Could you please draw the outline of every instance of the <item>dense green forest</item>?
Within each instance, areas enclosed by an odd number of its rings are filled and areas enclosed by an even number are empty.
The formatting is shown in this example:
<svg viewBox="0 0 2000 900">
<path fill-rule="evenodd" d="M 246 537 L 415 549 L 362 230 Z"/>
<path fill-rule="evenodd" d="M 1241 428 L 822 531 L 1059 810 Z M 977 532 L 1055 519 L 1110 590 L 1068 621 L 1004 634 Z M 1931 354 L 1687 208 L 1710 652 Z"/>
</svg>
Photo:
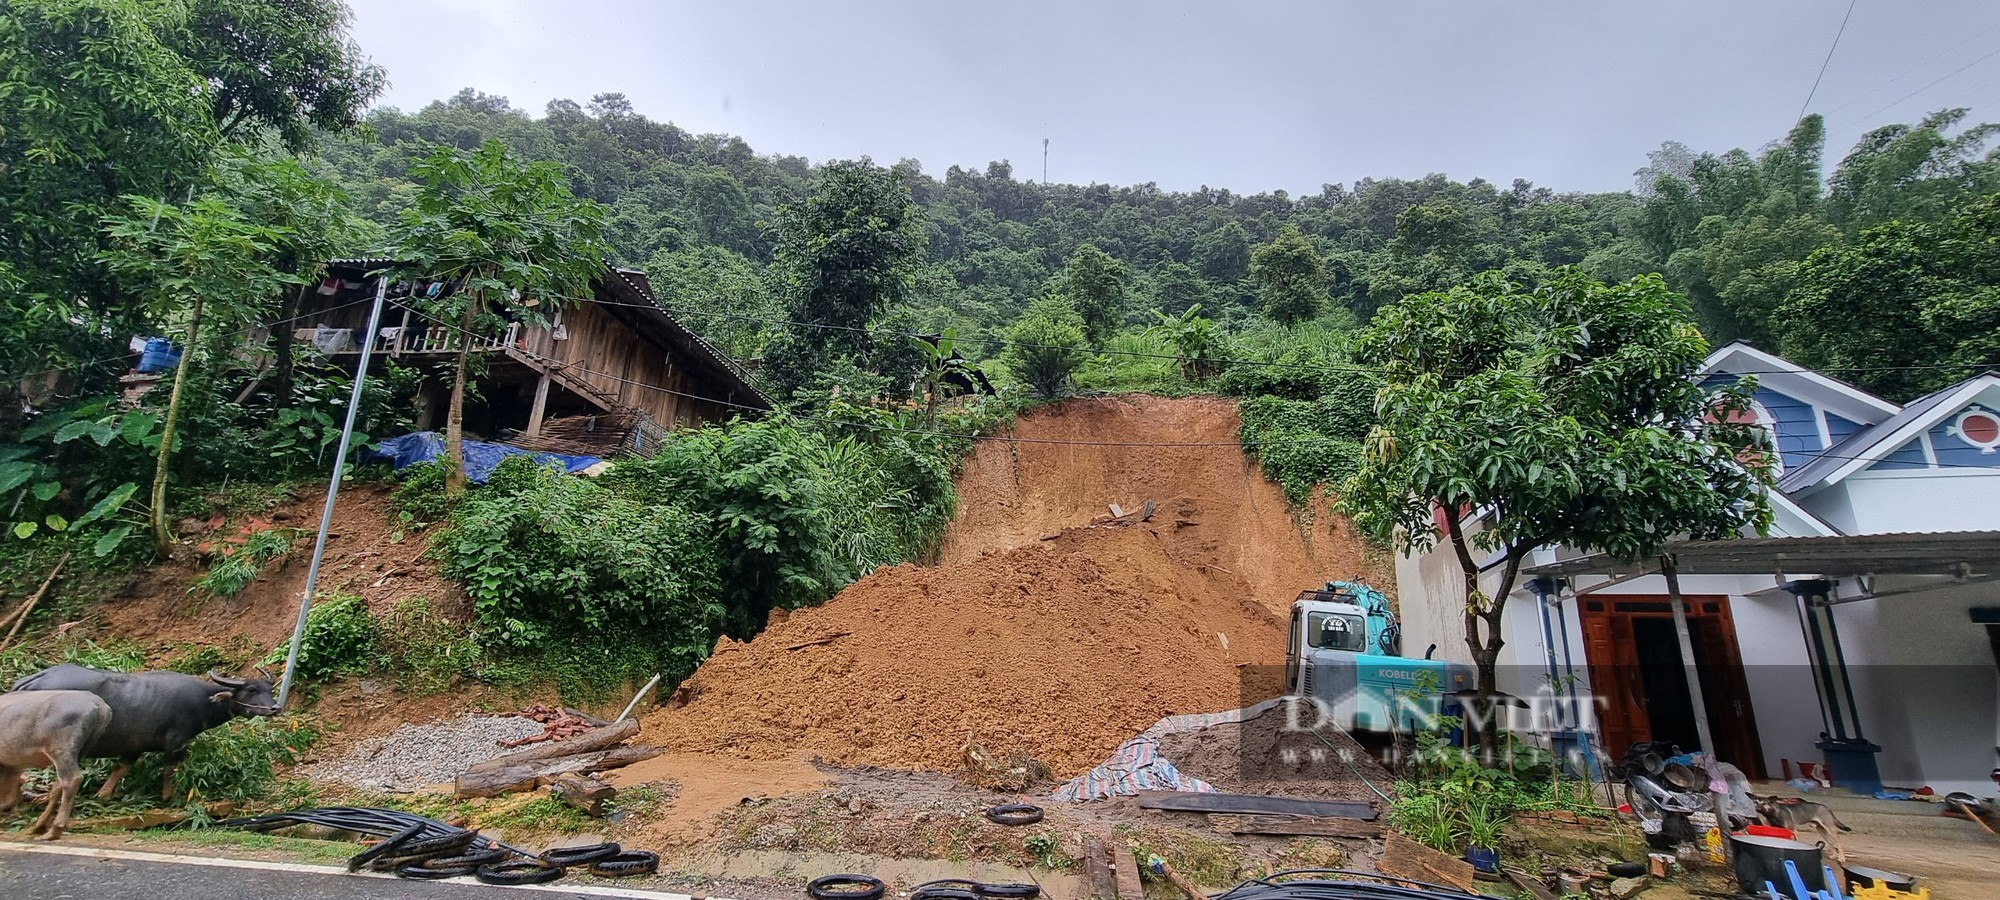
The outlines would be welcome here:
<svg viewBox="0 0 2000 900">
<path fill-rule="evenodd" d="M 578 486 L 523 471 L 484 498 L 434 507 L 412 492 L 408 515 L 439 526 L 449 567 L 474 588 L 486 634 L 542 637 L 565 627 L 528 614 L 574 600 L 573 621 L 688 619 L 681 641 L 655 648 L 685 672 L 715 634 L 754 632 L 768 608 L 816 603 L 875 565 L 922 555 L 951 516 L 951 475 L 972 430 L 1001 423 L 1018 405 L 1080 391 L 1214 392 L 1243 398 L 1245 443 L 1297 502 L 1353 473 L 1375 417 L 1378 380 L 1355 352 L 1355 333 L 1410 297 L 1500 279 L 1525 291 L 1584 279 L 1616 285 L 1657 272 L 1712 344 L 1740 337 L 1903 402 L 2000 362 L 2000 152 L 1988 149 L 2000 126 L 1969 123 L 1958 109 L 1871 131 L 1832 163 L 1817 114 L 1757 150 L 1665 146 L 1638 161 L 1633 190 L 1591 194 L 1435 174 L 1330 184 L 1312 196 L 1023 181 L 1006 161 L 936 170 L 916 161 L 806 160 L 644 117 L 619 93 L 549 103 L 538 116 L 471 88 L 413 112 L 369 106 L 386 82 L 350 37 L 339 0 L 13 0 L 0 8 L 0 365 L 11 399 L 0 407 L 0 492 L 11 537 L 0 550 L 0 581 L 30 582 L 76 548 L 106 560 L 176 552 L 175 516 L 208 515 L 218 486 L 325 476 L 350 376 L 305 358 L 264 384 L 239 352 L 255 325 L 279 322 L 326 258 L 375 254 L 402 261 L 398 276 L 454 286 L 421 312 L 472 331 L 546 315 L 539 298 L 574 298 L 602 261 L 641 268 L 682 321 L 757 367 L 756 377 L 789 408 L 768 419 L 686 434 L 631 476 Z M 169 384 L 129 410 L 114 402 L 131 335 L 168 335 L 187 349 Z M 464 394 L 464 361 L 449 373 L 389 370 L 364 397 L 362 431 L 381 436 L 409 427 L 403 398 L 418 377 L 454 377 L 453 409 Z M 954 349 L 994 377 L 999 399 L 940 410 L 935 388 Z M 543 532 L 509 515 L 514 494 L 561 511 L 565 527 Z M 603 568 L 607 546 L 670 555 L 672 565 Z M 449 471 L 436 484 L 449 501 L 462 486 Z"/>
<path fill-rule="evenodd" d="M 2000 161 L 1986 148 L 1997 126 L 1964 124 L 1965 110 L 1944 110 L 1916 123 L 1873 130 L 1832 167 L 1825 165 L 1824 128 L 1816 115 L 1758 151 L 1698 152 L 1671 142 L 1648 156 L 1630 193 L 1570 194 L 1524 182 L 1458 181 L 1441 174 L 1326 185 L 1317 195 L 1239 194 L 1220 187 L 1184 193 L 1137 186 L 1044 184 L 1018 179 L 1006 161 L 927 172 L 916 159 L 885 166 L 917 206 L 922 250 L 909 261 L 910 288 L 893 314 L 906 330 L 958 329 L 968 356 L 998 355 L 1000 334 L 1036 297 L 1108 295 L 1110 319 L 1119 327 L 1152 325 L 1154 309 L 1174 316 L 1193 307 L 1228 330 L 1255 329 L 1267 316 L 1347 326 L 1408 294 L 1447 287 L 1490 269 L 1531 285 L 1557 266 L 1576 265 L 1603 281 L 1660 271 L 1688 298 L 1711 341 L 1745 338 L 1810 364 L 1855 367 L 1965 362 L 1931 377 L 1858 379 L 1898 398 L 1957 379 L 1990 357 L 1965 343 L 1982 322 L 1925 314 L 1927 339 L 1875 349 L 1888 358 L 1865 360 L 1818 330 L 1825 317 L 1783 312 L 1811 309 L 1844 248 L 1877 239 L 1863 233 L 1881 225 L 1942 227 L 2000 186 Z M 611 208 L 609 236 L 620 263 L 646 269 L 667 302 L 741 355 L 761 355 L 774 329 L 754 319 L 785 319 L 785 302 L 769 276 L 783 210 L 812 193 L 817 168 L 801 157 L 757 153 L 739 137 L 694 134 L 636 113 L 621 93 L 550 103 L 539 118 L 469 88 L 412 114 L 387 108 L 368 115 L 366 132 L 322 139 L 317 162 L 340 179 L 365 217 L 386 222 L 412 190 L 407 166 L 433 142 L 469 148 L 496 137 L 525 157 L 562 162 L 576 191 Z M 1290 228 L 1308 243 L 1309 284 L 1287 311 L 1268 309 L 1275 288 L 1259 280 L 1254 261 L 1259 249 L 1283 241 Z M 1947 283 L 1977 277 L 1939 260 L 1925 277 Z M 1072 288 L 1078 265 L 1101 272 L 1087 291 Z"/>
</svg>

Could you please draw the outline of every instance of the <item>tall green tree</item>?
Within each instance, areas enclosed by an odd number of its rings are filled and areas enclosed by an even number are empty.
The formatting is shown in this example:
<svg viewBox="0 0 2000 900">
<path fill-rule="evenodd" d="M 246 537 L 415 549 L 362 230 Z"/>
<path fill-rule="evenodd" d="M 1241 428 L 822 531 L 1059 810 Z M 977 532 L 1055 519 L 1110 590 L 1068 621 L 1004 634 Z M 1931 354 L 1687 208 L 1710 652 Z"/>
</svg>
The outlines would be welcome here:
<svg viewBox="0 0 2000 900">
<path fill-rule="evenodd" d="M 1723 538 L 1769 526 L 1769 473 L 1760 433 L 1747 415 L 1749 385 L 1706 391 L 1693 377 L 1709 351 L 1685 305 L 1656 275 L 1608 286 L 1566 268 L 1530 292 L 1492 275 L 1448 291 L 1415 295 L 1382 310 L 1358 342 L 1359 361 L 1382 372 L 1377 423 L 1367 439 L 1362 469 L 1347 483 L 1344 500 L 1362 526 L 1406 551 L 1424 551 L 1443 542 L 1459 565 L 1465 595 L 1464 638 L 1477 667 L 1482 698 L 1494 694 L 1506 603 L 1529 551 L 1545 545 L 1566 545 L 1637 559 L 1656 556 L 1672 537 Z M 1496 583 L 1483 584 L 1480 567 L 1496 552 L 1501 560 Z"/>
<path fill-rule="evenodd" d="M 394 247 L 404 275 L 444 285 L 437 297 L 418 301 L 426 317 L 455 330 L 459 348 L 453 371 L 446 427 L 447 494 L 455 496 L 463 491 L 463 403 L 472 343 L 514 321 L 534 327 L 547 325 L 554 310 L 588 296 L 592 279 L 604 273 L 610 249 L 603 236 L 607 211 L 601 204 L 575 197 L 559 164 L 521 160 L 491 138 L 472 152 L 437 146 L 411 169 L 424 185 L 395 228 Z"/>
<path fill-rule="evenodd" d="M 1317 247 L 1296 226 L 1286 225 L 1271 242 L 1257 248 L 1252 255 L 1250 272 L 1267 317 L 1288 327 L 1315 318 L 1326 303 L 1324 263 Z"/>
<path fill-rule="evenodd" d="M 165 33 L 166 40 L 208 83 L 208 103 L 213 121 L 225 137 L 245 136 L 258 129 L 267 129 L 292 150 L 304 150 L 313 142 L 315 131 L 340 132 L 358 125 L 365 106 L 387 86 L 385 71 L 369 62 L 350 34 L 351 12 L 341 0 L 187 0 L 186 24 Z"/>
<path fill-rule="evenodd" d="M 239 207 L 212 193 L 178 206 L 144 197 L 128 197 L 129 210 L 103 223 L 113 245 L 103 260 L 130 285 L 143 285 L 141 291 L 155 320 L 183 319 L 182 348 L 161 430 L 151 494 L 151 527 L 157 551 L 165 556 L 175 542 L 167 511 L 168 476 L 190 364 L 200 349 L 201 328 L 206 321 L 225 328 L 251 322 L 290 281 L 297 280 L 278 271 L 269 262 L 289 233 L 284 229 L 252 221 Z"/>
<path fill-rule="evenodd" d="M 777 239 L 773 269 L 789 320 L 786 344 L 771 372 L 787 390 L 802 386 L 833 357 L 864 358 L 870 345 L 866 328 L 874 319 L 909 296 L 922 248 L 922 213 L 912 199 L 908 188 L 894 173 L 864 160 L 830 163 L 821 170 L 810 197 L 781 208 L 774 226 Z"/>
<path fill-rule="evenodd" d="M 100 255 L 106 248 L 99 225 L 105 217 L 126 211 L 125 195 L 184 198 L 184 192 L 200 180 L 219 137 L 205 106 L 206 86 L 200 73 L 160 38 L 185 26 L 183 5 L 132 0 L 11 0 L 0 7 L 0 161 L 0 260 L 11 267 L 24 292 L 62 321 L 81 320 L 87 329 L 120 326 L 144 307 L 110 286 Z M 44 351 L 60 354 L 60 342 Z"/>
<path fill-rule="evenodd" d="M 1073 375 L 1084 362 L 1087 343 L 1084 320 L 1065 296 L 1055 295 L 1034 300 L 1023 315 L 1006 330 L 1005 363 L 1016 379 L 1044 398 L 1061 396 L 1067 389 Z"/>
<path fill-rule="evenodd" d="M 1971 204 L 1942 223 L 1926 224 L 1895 221 L 1864 230 L 1851 246 L 1829 246 L 1812 253 L 1798 269 L 1795 288 L 1785 296 L 1774 317 L 1784 353 L 1805 365 L 1833 370 L 1886 397 L 1905 402 L 1988 368 L 2000 367 L 2000 241 L 2000 193 Z"/>
<path fill-rule="evenodd" d="M 1060 292 L 1067 297 L 1084 322 L 1086 338 L 1093 344 L 1100 344 L 1110 336 L 1122 322 L 1130 273 L 1129 267 L 1090 243 L 1083 243 L 1067 259 L 1061 278 Z"/>
</svg>

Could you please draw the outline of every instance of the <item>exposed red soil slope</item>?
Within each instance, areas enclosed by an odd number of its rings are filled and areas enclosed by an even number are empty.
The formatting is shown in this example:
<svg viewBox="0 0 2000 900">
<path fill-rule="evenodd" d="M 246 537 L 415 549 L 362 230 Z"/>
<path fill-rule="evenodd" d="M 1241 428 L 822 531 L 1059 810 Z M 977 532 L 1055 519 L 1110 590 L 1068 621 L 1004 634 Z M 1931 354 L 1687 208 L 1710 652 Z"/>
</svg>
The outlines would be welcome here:
<svg viewBox="0 0 2000 900">
<path fill-rule="evenodd" d="M 251 648 L 259 655 L 289 639 L 304 586 L 313 535 L 324 497 L 316 491 L 258 516 L 276 526 L 301 529 L 290 557 L 270 564 L 248 587 L 235 597 L 213 597 L 189 589 L 204 567 L 191 561 L 169 561 L 148 569 L 125 595 L 109 598 L 95 609 L 105 632 L 133 642 L 162 659 L 184 644 Z M 442 613 L 463 616 L 467 605 L 462 589 L 437 574 L 435 563 L 420 558 L 428 546 L 428 533 L 402 531 L 394 527 L 389 486 L 357 485 L 344 488 L 336 505 L 328 547 L 319 582 L 320 595 L 343 592 L 360 596 L 378 612 L 405 598 L 422 597 Z M 202 529 L 182 527 L 183 533 L 194 537 Z"/>
<path fill-rule="evenodd" d="M 905 565 L 876 571 L 821 607 L 796 613 L 747 644 L 725 642 L 687 685 L 688 704 L 647 718 L 646 733 L 675 748 L 771 759 L 806 752 L 835 763 L 958 771 L 969 739 L 998 755 L 1032 755 L 1062 778 L 1088 769 L 1119 744 L 1165 715 L 1231 709 L 1276 693 L 1269 668 L 1283 661 L 1284 613 L 1296 591 L 1362 570 L 1361 548 L 1330 515 L 1309 529 L 1293 521 L 1280 495 L 1233 444 L 1238 422 L 1235 403 L 1214 399 L 1120 398 L 1076 401 L 1022 417 L 1013 436 L 1044 441 L 1217 444 L 1211 447 L 1083 446 L 1054 443 L 982 443 L 960 479 L 960 511 L 936 567 Z M 1136 510 L 1150 497 L 1158 503 L 1153 520 L 1139 525 L 1089 527 L 1111 501 Z"/>
</svg>

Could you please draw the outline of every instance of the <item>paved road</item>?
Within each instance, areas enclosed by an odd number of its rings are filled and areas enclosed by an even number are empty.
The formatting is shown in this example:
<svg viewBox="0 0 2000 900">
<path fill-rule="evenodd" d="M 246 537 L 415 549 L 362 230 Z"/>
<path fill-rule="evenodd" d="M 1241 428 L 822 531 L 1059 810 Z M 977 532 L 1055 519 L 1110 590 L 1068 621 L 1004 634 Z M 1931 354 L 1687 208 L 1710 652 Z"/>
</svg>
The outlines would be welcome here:
<svg viewBox="0 0 2000 900">
<path fill-rule="evenodd" d="M 110 858 L 0 849 L 0 896 L 12 900 L 284 900 L 401 900 L 408 897 L 417 900 L 557 900 L 561 898 L 588 900 L 608 896 L 638 896 L 675 897 L 670 894 L 644 894 L 634 891 L 584 893 L 558 890 L 529 890 L 473 884 L 424 882 L 355 876 L 315 871 L 316 867 L 254 869 L 124 858 Z"/>
</svg>

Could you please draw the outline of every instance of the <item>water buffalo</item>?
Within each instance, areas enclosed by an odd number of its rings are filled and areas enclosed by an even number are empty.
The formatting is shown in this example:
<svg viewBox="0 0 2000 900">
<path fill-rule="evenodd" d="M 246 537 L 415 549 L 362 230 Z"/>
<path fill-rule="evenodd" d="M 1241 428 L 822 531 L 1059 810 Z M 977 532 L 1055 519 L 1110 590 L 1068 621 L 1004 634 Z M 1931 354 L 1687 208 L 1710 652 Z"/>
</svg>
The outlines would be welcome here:
<svg viewBox="0 0 2000 900">
<path fill-rule="evenodd" d="M 180 762 L 189 743 L 200 734 L 240 716 L 268 716 L 278 713 L 270 678 L 238 679 L 210 672 L 205 678 L 167 671 L 109 672 L 66 663 L 27 676 L 14 683 L 12 691 L 87 691 L 102 698 L 111 710 L 111 723 L 83 750 L 87 758 L 115 758 L 121 761 L 97 793 L 100 798 L 109 797 L 140 754 L 151 752 L 165 753 L 162 798 L 171 800 L 173 768 Z"/>
<path fill-rule="evenodd" d="M 59 838 L 68 825 L 83 773 L 79 761 L 86 745 L 97 739 L 112 721 L 112 711 L 105 701 L 90 692 L 71 690 L 49 691 L 0 695 L 0 814 L 10 815 L 21 798 L 21 780 L 24 770 L 52 764 L 57 777 L 47 796 L 45 810 L 30 830 L 29 835 L 44 835 L 51 840 Z"/>
</svg>

